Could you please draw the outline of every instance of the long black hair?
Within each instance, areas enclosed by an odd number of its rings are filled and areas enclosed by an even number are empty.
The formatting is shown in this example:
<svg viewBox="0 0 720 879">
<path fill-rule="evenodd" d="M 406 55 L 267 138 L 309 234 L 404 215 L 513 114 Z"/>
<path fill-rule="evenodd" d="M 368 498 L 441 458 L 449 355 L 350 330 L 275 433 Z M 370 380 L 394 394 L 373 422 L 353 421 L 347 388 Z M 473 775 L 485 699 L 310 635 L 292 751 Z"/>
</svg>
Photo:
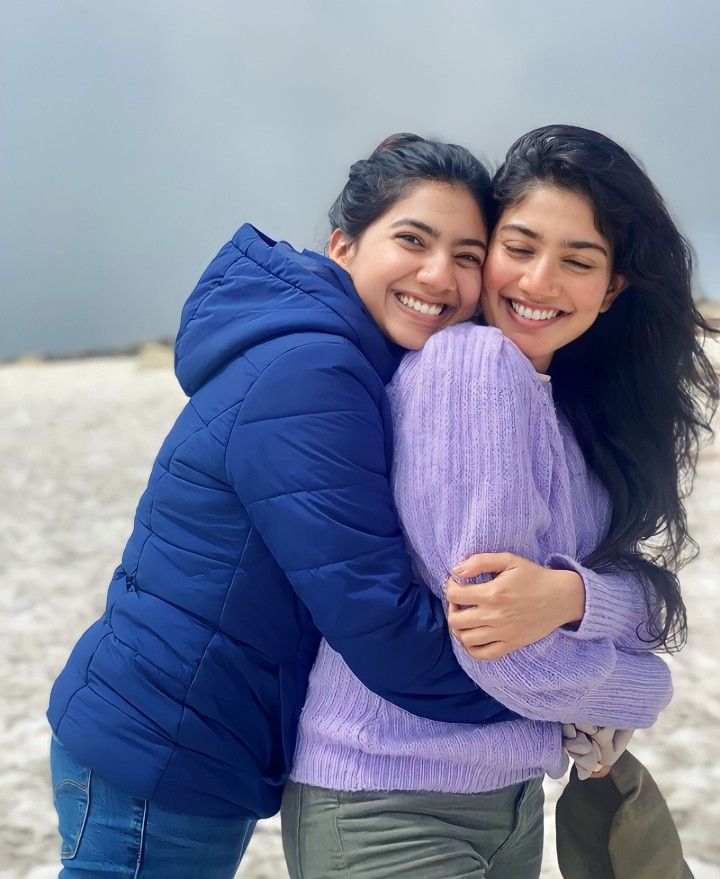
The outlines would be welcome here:
<svg viewBox="0 0 720 879">
<path fill-rule="evenodd" d="M 707 431 L 718 402 L 718 377 L 701 345 L 704 335 L 714 331 L 695 308 L 691 292 L 692 251 L 669 215 L 661 197 L 643 170 L 624 149 L 600 133 L 572 126 L 552 125 L 529 132 L 514 143 L 494 178 L 492 220 L 538 185 L 558 186 L 589 198 L 598 230 L 613 248 L 613 272 L 624 275 L 629 285 L 584 334 L 556 352 L 550 366 L 555 400 L 574 430 L 587 462 L 610 493 L 612 509 L 611 523 L 599 546 L 583 562 L 599 571 L 613 567 L 634 571 L 642 576 L 651 617 L 651 636 L 666 649 L 679 649 L 686 640 L 687 620 L 676 572 L 698 549 L 688 533 L 684 500 L 692 485 L 701 435 Z"/>
<path fill-rule="evenodd" d="M 351 166 L 347 182 L 329 211 L 328 216 L 332 229 L 340 228 L 351 240 L 359 237 L 365 229 L 401 199 L 408 196 L 419 183 L 435 182 L 464 187 L 475 200 L 483 217 L 487 219 L 491 189 L 491 176 L 486 167 L 468 150 L 462 146 L 425 139 L 415 134 L 399 133 L 385 138 L 375 149 L 368 159 L 357 161 Z"/>
</svg>

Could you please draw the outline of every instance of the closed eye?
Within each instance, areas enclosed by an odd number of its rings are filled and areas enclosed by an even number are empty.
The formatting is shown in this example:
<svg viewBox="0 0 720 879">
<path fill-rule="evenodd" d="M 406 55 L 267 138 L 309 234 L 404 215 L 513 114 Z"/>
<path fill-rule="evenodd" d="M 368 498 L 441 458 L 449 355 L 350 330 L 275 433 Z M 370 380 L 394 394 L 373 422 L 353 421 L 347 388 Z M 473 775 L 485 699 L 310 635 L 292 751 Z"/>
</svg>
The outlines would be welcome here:
<svg viewBox="0 0 720 879">
<path fill-rule="evenodd" d="M 583 270 L 589 270 L 593 268 L 593 265 L 583 263 L 579 261 L 571 259 L 567 259 L 566 263 Z"/>
<path fill-rule="evenodd" d="M 506 251 L 511 254 L 517 256 L 532 256 L 533 251 L 527 248 L 518 247 L 507 244 L 502 245 Z"/>
</svg>

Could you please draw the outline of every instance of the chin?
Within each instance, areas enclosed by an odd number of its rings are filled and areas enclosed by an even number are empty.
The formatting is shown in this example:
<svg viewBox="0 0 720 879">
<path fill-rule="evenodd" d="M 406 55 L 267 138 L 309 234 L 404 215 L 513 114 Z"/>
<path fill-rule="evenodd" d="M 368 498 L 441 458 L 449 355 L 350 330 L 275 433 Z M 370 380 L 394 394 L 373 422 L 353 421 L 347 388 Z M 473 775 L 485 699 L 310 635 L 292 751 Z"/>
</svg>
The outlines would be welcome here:
<svg viewBox="0 0 720 879">
<path fill-rule="evenodd" d="M 389 327 L 385 329 L 385 335 L 389 337 L 392 342 L 401 347 L 408 350 L 420 350 L 426 343 L 433 333 L 427 333 L 419 332 L 414 328 L 405 326 L 401 326 L 396 328 Z"/>
<path fill-rule="evenodd" d="M 399 334 L 394 340 L 398 345 L 408 350 L 421 350 L 430 338 L 432 334 L 420 336 L 416 334 L 409 334 Z"/>
</svg>

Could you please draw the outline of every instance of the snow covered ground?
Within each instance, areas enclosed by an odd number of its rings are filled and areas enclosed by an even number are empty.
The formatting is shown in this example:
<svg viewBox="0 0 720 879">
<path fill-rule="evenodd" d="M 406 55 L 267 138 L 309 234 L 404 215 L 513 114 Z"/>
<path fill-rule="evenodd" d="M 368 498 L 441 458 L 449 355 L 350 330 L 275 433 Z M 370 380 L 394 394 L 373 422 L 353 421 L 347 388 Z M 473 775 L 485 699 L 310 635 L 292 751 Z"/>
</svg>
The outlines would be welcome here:
<svg viewBox="0 0 720 879">
<path fill-rule="evenodd" d="M 129 532 L 133 511 L 159 444 L 184 401 L 162 352 L 150 352 L 138 357 L 104 358 L 47 363 L 31 362 L 0 366 L 0 729 L 0 879 L 49 879 L 57 874 L 58 845 L 47 770 L 49 733 L 44 714 L 50 685 L 79 634 L 102 610 L 107 582 Z M 689 610 L 690 636 L 687 648 L 671 662 L 675 686 L 674 701 L 653 730 L 637 734 L 631 749 L 648 766 L 667 797 L 697 879 L 720 879 L 720 764 L 717 759 L 717 730 L 720 726 L 720 680 L 716 637 L 720 613 L 720 443 L 704 451 L 689 508 L 692 531 L 703 549 L 700 557 L 683 571 L 682 582 Z M 277 818 L 259 826 L 239 875 L 248 879 L 281 879 L 285 876 Z M 562 784 L 547 783 L 547 851 L 543 879 L 558 879 L 554 858 L 552 812 Z"/>
</svg>

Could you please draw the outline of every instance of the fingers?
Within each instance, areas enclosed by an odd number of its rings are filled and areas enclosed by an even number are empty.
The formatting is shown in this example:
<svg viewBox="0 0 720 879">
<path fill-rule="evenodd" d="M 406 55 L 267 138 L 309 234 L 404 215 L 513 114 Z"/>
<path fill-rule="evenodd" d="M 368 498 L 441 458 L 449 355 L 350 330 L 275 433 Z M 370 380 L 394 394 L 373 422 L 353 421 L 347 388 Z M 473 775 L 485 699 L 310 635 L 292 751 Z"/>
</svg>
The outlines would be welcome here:
<svg viewBox="0 0 720 879">
<path fill-rule="evenodd" d="M 472 597 L 472 592 L 468 591 L 471 587 L 469 586 L 462 586 L 457 583 L 451 578 L 446 583 L 445 596 L 446 600 L 453 606 L 466 605 L 473 604 Z"/>
<path fill-rule="evenodd" d="M 517 557 L 511 553 L 502 552 L 504 553 L 483 553 L 475 554 L 453 567 L 452 571 L 453 575 L 469 578 L 475 577 L 485 573 L 499 573 L 512 565 Z"/>
<path fill-rule="evenodd" d="M 448 604 L 447 617 L 448 625 L 453 634 L 462 630 L 462 626 L 459 617 L 461 610 L 460 605 L 451 602 Z"/>
<path fill-rule="evenodd" d="M 465 606 L 474 606 L 488 601 L 488 588 L 489 584 L 486 582 L 474 584 L 459 584 L 451 577 L 446 582 L 445 597 L 448 602 L 453 604 Z"/>
<path fill-rule="evenodd" d="M 574 760 L 579 780 L 604 778 L 609 774 L 613 766 L 623 753 L 633 733 L 633 730 L 618 730 L 614 728 L 580 724 L 563 724 L 562 730 L 563 738 L 563 747 L 570 757 Z"/>
<path fill-rule="evenodd" d="M 472 658 L 476 660 L 483 661 L 498 659 L 508 654 L 510 651 L 507 644 L 499 641 L 495 641 L 480 646 L 470 647 L 465 647 L 466 652 Z"/>
<path fill-rule="evenodd" d="M 475 624 L 471 625 L 470 620 L 464 620 L 468 614 L 477 616 L 472 608 L 461 609 L 456 604 L 450 604 L 448 611 L 448 623 L 452 634 L 461 644 L 465 650 L 473 659 L 484 660 L 498 658 L 510 652 L 507 644 L 497 640 L 497 632 L 488 626 Z"/>
<path fill-rule="evenodd" d="M 481 647 L 498 640 L 498 633 L 489 626 L 481 625 L 460 629 L 451 625 L 451 628 L 456 638 L 463 646 L 467 650 L 474 647 Z"/>
<path fill-rule="evenodd" d="M 462 606 L 451 602 L 448 609 L 447 616 L 449 626 L 456 632 L 461 632 L 468 629 L 474 629 L 480 627 L 487 626 L 489 622 L 487 613 L 475 606 Z"/>
</svg>

